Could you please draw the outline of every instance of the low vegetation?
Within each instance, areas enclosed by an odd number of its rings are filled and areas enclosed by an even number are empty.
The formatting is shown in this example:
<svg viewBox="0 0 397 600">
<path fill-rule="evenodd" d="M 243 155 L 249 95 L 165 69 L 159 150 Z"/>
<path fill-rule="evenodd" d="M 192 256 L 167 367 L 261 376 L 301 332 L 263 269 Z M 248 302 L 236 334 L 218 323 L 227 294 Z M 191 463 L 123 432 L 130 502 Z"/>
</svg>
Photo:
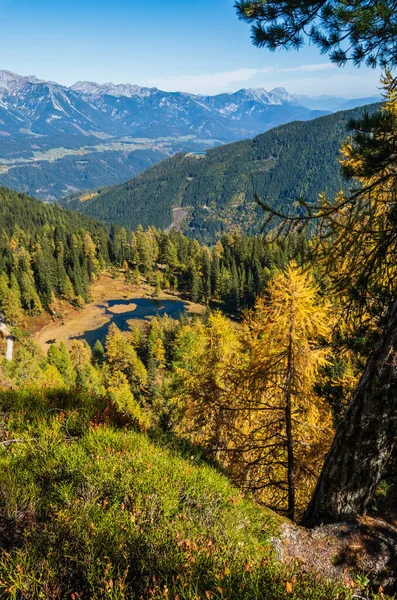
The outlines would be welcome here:
<svg viewBox="0 0 397 600">
<path fill-rule="evenodd" d="M 166 448 L 146 435 L 122 426 L 119 415 L 105 402 L 101 403 L 90 394 L 59 388 L 35 388 L 0 393 L 0 409 L 3 413 L 0 455 L 1 554 L 0 563 L 0 596 L 11 599 L 40 599 L 79 598 L 108 599 L 146 598 L 191 600 L 199 598 L 259 600 L 349 598 L 351 593 L 338 584 L 322 582 L 313 575 L 303 572 L 297 562 L 287 566 L 278 564 L 271 541 L 282 521 L 273 513 L 257 506 L 230 483 L 225 476 L 200 461 L 197 453 Z"/>
</svg>

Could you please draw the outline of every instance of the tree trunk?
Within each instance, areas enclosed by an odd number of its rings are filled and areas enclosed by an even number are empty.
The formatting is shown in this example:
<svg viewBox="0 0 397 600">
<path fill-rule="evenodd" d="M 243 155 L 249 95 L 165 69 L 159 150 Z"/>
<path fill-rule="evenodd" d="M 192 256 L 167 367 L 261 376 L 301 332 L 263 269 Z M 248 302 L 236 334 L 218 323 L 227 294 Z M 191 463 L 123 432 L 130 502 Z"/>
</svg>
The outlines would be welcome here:
<svg viewBox="0 0 397 600">
<path fill-rule="evenodd" d="M 288 394 L 285 410 L 286 416 L 287 451 L 288 461 L 288 508 L 287 517 L 293 521 L 295 517 L 295 496 L 294 473 L 294 459 L 293 436 L 292 431 L 291 398 L 290 394 Z"/>
<path fill-rule="evenodd" d="M 292 321 L 290 331 L 290 335 L 288 353 L 288 361 L 286 383 L 286 402 L 285 407 L 286 429 L 287 461 L 288 487 L 288 508 L 287 517 L 293 521 L 295 517 L 295 492 L 294 471 L 295 467 L 294 462 L 294 451 L 292 425 L 292 408 L 291 383 L 293 372 L 293 319 Z"/>
<path fill-rule="evenodd" d="M 310 527 L 325 523 L 336 522 L 365 512 L 373 497 L 383 471 L 395 445 L 397 432 L 397 301 L 390 312 L 389 319 L 380 339 L 369 359 L 345 416 L 338 428 L 330 451 L 325 460 L 322 472 L 310 503 L 303 518 L 303 524 Z"/>
</svg>

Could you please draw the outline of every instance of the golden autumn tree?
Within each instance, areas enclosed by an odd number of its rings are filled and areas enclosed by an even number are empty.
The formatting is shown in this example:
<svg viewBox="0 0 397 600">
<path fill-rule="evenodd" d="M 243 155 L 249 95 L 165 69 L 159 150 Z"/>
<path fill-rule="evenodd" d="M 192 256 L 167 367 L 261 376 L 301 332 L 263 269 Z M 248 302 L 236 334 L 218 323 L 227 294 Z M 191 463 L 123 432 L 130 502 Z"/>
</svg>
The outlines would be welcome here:
<svg viewBox="0 0 397 600">
<path fill-rule="evenodd" d="M 131 339 L 131 335 L 127 336 L 123 335 L 116 325 L 112 323 L 109 328 L 108 334 L 106 338 L 106 346 L 108 363 L 112 372 L 120 371 L 126 376 L 129 383 L 135 393 L 139 393 L 147 385 L 147 372 L 144 365 L 138 356 Z"/>
<path fill-rule="evenodd" d="M 149 428 L 150 420 L 148 416 L 135 398 L 127 378 L 123 372 L 116 370 L 108 374 L 106 385 L 106 395 L 110 401 L 112 406 L 127 422 L 131 422 L 143 430 Z"/>
<path fill-rule="evenodd" d="M 316 384 L 319 380 L 321 368 L 327 363 L 326 349 L 320 342 L 330 334 L 330 313 L 326 305 L 320 301 L 317 289 L 309 275 L 302 272 L 295 263 L 291 263 L 285 272 L 277 274 L 269 285 L 267 297 L 257 300 L 254 311 L 248 316 L 246 324 L 246 341 L 249 357 L 244 367 L 244 409 L 251 422 L 246 433 L 246 456 L 247 470 L 254 479 L 254 485 L 280 509 L 287 503 L 286 513 L 292 520 L 295 516 L 296 500 L 296 481 L 299 481 L 299 505 L 307 494 L 307 487 L 313 485 L 313 479 L 318 474 L 330 434 L 330 413 L 316 392 Z"/>
<path fill-rule="evenodd" d="M 232 431 L 235 414 L 231 383 L 228 377 L 230 365 L 239 360 L 240 341 L 237 332 L 228 319 L 219 312 L 211 313 L 205 325 L 198 320 L 181 328 L 176 337 L 174 345 L 174 404 L 180 417 L 176 429 L 179 435 L 189 438 L 193 443 L 201 445 L 210 450 L 218 459 L 223 460 L 219 452 L 224 451 L 234 443 Z"/>
<path fill-rule="evenodd" d="M 318 341 L 328 336 L 330 327 L 330 315 L 325 305 L 320 302 L 317 289 L 309 276 L 301 272 L 295 264 L 291 264 L 285 273 L 279 273 L 270 284 L 267 297 L 257 301 L 255 309 L 247 318 L 243 332 L 234 326 L 227 318 L 218 313 L 211 315 L 205 325 L 199 322 L 185 326 L 179 332 L 175 343 L 174 382 L 180 418 L 176 428 L 178 433 L 210 451 L 240 485 L 254 493 L 262 501 L 294 518 L 296 501 L 295 481 L 298 481 L 298 508 L 303 506 L 319 472 L 331 436 L 331 415 L 315 391 L 320 370 L 326 363 L 326 351 Z"/>
<path fill-rule="evenodd" d="M 309 506 L 304 516 L 304 523 L 309 526 L 338 521 L 365 512 L 371 503 L 378 484 L 396 446 L 397 432 L 397 372 L 396 365 L 397 343 L 397 180 L 396 176 L 397 136 L 397 84 L 389 73 L 384 78 L 386 100 L 381 111 L 351 123 L 353 134 L 343 148 L 342 166 L 345 174 L 355 180 L 355 188 L 331 201 L 323 196 L 315 207 L 302 201 L 301 205 L 305 212 L 304 216 L 284 215 L 263 204 L 270 215 L 283 219 L 282 226 L 288 230 L 296 224 L 301 228 L 311 224 L 317 224 L 314 252 L 317 265 L 326 272 L 331 282 L 331 291 L 338 296 L 348 318 L 352 315 L 363 325 L 376 330 L 377 342 L 372 344 L 371 353 L 345 414 L 338 426 L 334 440 Z"/>
</svg>

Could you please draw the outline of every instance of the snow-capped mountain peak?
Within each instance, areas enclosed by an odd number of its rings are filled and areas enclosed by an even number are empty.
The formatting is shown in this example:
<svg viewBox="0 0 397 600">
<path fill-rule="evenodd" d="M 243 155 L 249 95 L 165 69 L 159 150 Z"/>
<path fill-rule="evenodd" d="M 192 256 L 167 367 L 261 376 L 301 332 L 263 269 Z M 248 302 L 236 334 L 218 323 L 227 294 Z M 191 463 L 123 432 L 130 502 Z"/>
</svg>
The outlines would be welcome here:
<svg viewBox="0 0 397 600">
<path fill-rule="evenodd" d="M 297 100 L 282 87 L 278 87 L 268 91 L 263 88 L 249 88 L 240 90 L 233 95 L 238 95 L 250 100 L 260 103 L 268 105 L 280 105 L 288 103 L 297 104 Z"/>
<path fill-rule="evenodd" d="M 269 93 L 269 95 L 278 99 L 282 102 L 294 103 L 298 103 L 295 97 L 288 92 L 284 87 L 279 87 L 272 89 Z"/>
<path fill-rule="evenodd" d="M 21 76 L 12 72 L 5 70 L 0 70 L 0 92 L 8 94 L 15 94 L 27 84 L 35 84 L 44 83 L 43 81 L 34 76 Z"/>
<path fill-rule="evenodd" d="M 269 93 L 263 88 L 244 88 L 235 93 L 234 95 L 240 95 L 255 101 L 264 103 L 268 104 L 270 100 Z"/>
<path fill-rule="evenodd" d="M 131 97 L 135 96 L 144 97 L 149 97 L 154 91 L 158 91 L 154 88 L 147 88 L 136 85 L 128 84 L 114 84 L 110 82 L 102 84 L 99 84 L 95 82 L 84 81 L 80 81 L 72 85 L 70 89 L 88 96 L 99 97 L 106 95 L 117 97 Z"/>
</svg>

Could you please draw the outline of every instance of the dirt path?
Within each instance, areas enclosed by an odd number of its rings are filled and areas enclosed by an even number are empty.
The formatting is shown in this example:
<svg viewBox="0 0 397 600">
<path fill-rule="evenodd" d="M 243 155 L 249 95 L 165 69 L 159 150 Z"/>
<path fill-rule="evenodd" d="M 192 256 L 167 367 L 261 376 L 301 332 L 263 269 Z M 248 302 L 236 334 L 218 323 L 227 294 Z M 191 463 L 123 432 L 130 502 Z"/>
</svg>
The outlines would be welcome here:
<svg viewBox="0 0 397 600">
<path fill-rule="evenodd" d="M 123 278 L 115 279 L 107 275 L 102 275 L 92 286 L 90 291 L 94 301 L 80 309 L 76 309 L 65 303 L 59 304 L 54 318 L 48 317 L 45 322 L 31 322 L 30 327 L 34 339 L 46 353 L 50 344 L 63 342 L 69 347 L 75 337 L 79 337 L 88 331 L 97 329 L 110 321 L 112 315 L 106 314 L 108 302 L 113 300 L 132 300 L 136 298 L 152 298 L 154 288 L 146 284 L 136 285 L 125 282 Z M 204 307 L 200 305 L 186 302 L 187 310 L 193 313 L 200 314 L 204 311 Z M 181 299 L 177 294 L 162 293 L 160 299 Z M 124 308 L 112 307 L 112 312 L 122 312 Z"/>
</svg>

